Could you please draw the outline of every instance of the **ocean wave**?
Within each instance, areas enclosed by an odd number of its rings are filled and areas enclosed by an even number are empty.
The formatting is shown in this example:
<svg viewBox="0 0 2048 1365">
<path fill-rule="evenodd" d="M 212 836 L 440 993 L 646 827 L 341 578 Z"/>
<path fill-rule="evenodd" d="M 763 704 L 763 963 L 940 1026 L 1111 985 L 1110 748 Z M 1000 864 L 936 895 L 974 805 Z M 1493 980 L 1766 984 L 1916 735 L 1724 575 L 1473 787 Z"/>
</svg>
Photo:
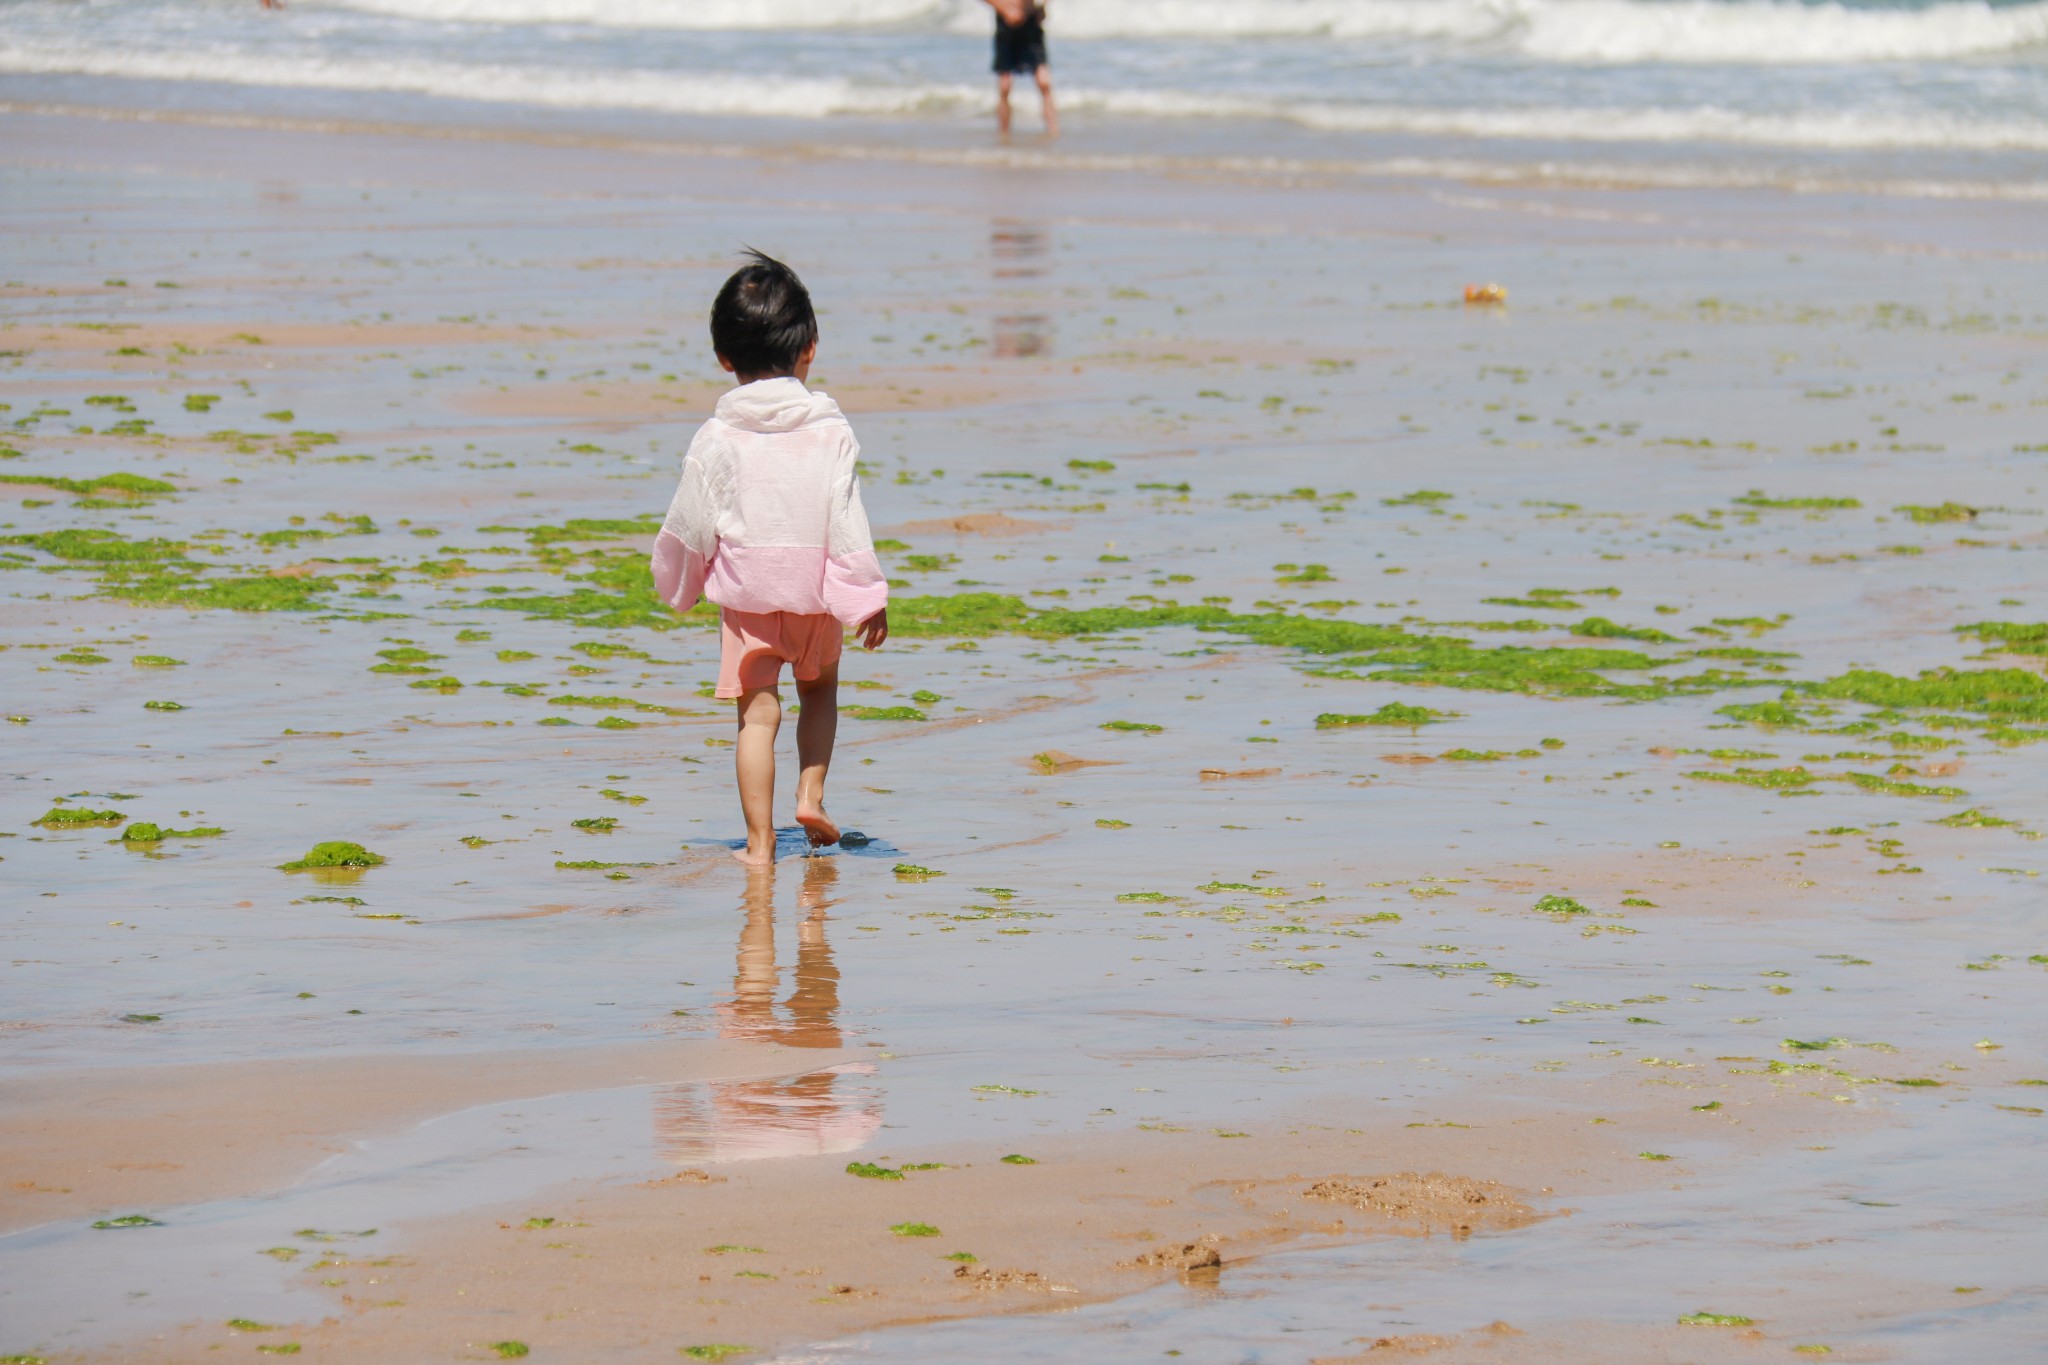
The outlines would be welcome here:
<svg viewBox="0 0 2048 1365">
<path fill-rule="evenodd" d="M 552 67 L 292 56 L 256 51 L 123 51 L 102 43 L 34 44 L 0 42 L 0 73 L 85 76 L 421 95 L 504 104 L 686 115 L 823 119 L 837 116 L 960 117 L 985 113 L 990 93 L 983 84 L 866 84 L 849 80 L 614 69 L 577 71 Z M 1573 143 L 1652 144 L 1702 143 L 1838 151 L 1916 150 L 2048 152 L 2048 120 L 1958 118 L 1923 113 L 1886 118 L 1866 111 L 1761 113 L 1715 107 L 1451 107 L 1280 101 L 1182 91 L 1130 91 L 1067 86 L 1061 96 L 1069 111 L 1115 118 L 1274 120 L 1332 132 Z"/>
<path fill-rule="evenodd" d="M 1881 61 L 1940 60 L 2009 52 L 2048 45 L 2048 0 L 1996 6 L 1981 0 L 1944 0 L 1917 8 L 1776 0 L 1059 0 L 1051 20 L 1055 38 L 1105 39 L 1274 37 L 1443 41 L 1487 45 L 1530 58 L 1561 63 L 1633 63 L 1834 64 Z M 433 21 L 699 30 L 790 30 L 913 26 L 980 35 L 990 23 L 980 0 L 325 0 L 341 7 Z"/>
<path fill-rule="evenodd" d="M 957 24 L 968 17 L 958 0 L 327 0 L 332 7 L 435 21 L 504 24 L 570 24 L 600 27 L 712 31 L 733 30 L 802 30 Z M 970 0 L 974 9 L 986 12 L 978 0 Z"/>
</svg>

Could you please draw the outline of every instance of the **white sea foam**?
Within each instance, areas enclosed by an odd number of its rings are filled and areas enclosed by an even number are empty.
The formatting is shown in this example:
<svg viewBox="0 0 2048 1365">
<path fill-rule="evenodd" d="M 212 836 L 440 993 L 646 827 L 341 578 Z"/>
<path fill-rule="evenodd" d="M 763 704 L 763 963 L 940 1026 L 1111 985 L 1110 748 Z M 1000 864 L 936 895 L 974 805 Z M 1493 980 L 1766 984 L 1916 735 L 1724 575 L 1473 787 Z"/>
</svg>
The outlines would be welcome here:
<svg viewBox="0 0 2048 1365">
<path fill-rule="evenodd" d="M 0 73 L 77 75 L 409 94 L 570 109 L 633 110 L 668 114 L 822 119 L 842 115 L 961 116 L 983 112 L 990 96 L 981 83 L 878 85 L 848 80 L 640 70 L 578 71 L 557 67 L 295 56 L 254 51 L 126 51 L 101 43 L 0 43 Z M 1329 131 L 1579 143 L 1725 143 L 1790 149 L 2048 151 L 2048 120 L 1965 120 L 1927 114 L 1887 118 L 1865 112 L 1764 114 L 1713 107 L 1459 107 L 1289 102 L 1172 90 L 1104 90 L 1067 86 L 1062 96 L 1069 110 L 1125 117 L 1285 121 Z"/>
<path fill-rule="evenodd" d="M 1766 64 L 1934 60 L 2007 52 L 2048 45 L 2048 0 L 1996 7 L 1981 0 L 1947 0 L 1920 8 L 1863 6 L 1790 0 L 1058 0 L 1050 26 L 1057 39 L 1299 37 L 1430 40 L 1483 44 L 1535 59 L 1565 63 L 1684 62 Z M 325 0 L 343 7 L 430 20 L 506 24 L 574 24 L 613 28 L 712 30 L 815 29 L 914 26 L 981 34 L 989 25 L 987 10 L 976 0 Z"/>
</svg>

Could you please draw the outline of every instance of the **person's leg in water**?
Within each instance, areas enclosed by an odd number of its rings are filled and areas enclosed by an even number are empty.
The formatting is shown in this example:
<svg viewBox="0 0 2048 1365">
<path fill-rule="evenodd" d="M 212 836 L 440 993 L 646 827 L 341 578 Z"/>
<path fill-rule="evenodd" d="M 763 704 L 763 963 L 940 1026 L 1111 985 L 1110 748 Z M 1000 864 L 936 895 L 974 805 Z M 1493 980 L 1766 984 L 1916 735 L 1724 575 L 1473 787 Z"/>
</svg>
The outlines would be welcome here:
<svg viewBox="0 0 2048 1365">
<path fill-rule="evenodd" d="M 796 794 L 796 820 L 803 826 L 813 847 L 837 844 L 841 832 L 824 810 L 824 788 L 836 736 L 838 670 L 835 662 L 812 680 L 797 680 L 795 685 L 801 708 L 796 729 L 800 770 Z"/>
<path fill-rule="evenodd" d="M 1050 69 L 1048 65 L 1042 64 L 1035 68 L 1034 78 L 1041 96 L 1045 135 L 1049 138 L 1057 137 L 1059 133 L 1058 118 L 1054 99 Z M 1007 113 L 1007 99 L 1004 108 Z"/>
<path fill-rule="evenodd" d="M 772 816 L 775 779 L 775 744 L 782 715 L 778 689 L 772 686 L 744 691 L 736 703 L 738 730 L 735 746 L 735 767 L 747 837 L 746 848 L 733 851 L 734 859 L 754 867 L 773 865 L 776 842 Z"/>
<path fill-rule="evenodd" d="M 998 94 L 996 113 L 999 134 L 1006 137 L 1010 132 L 1012 119 L 1011 96 L 1013 81 L 1012 73 L 1005 71 L 997 74 Z"/>
</svg>

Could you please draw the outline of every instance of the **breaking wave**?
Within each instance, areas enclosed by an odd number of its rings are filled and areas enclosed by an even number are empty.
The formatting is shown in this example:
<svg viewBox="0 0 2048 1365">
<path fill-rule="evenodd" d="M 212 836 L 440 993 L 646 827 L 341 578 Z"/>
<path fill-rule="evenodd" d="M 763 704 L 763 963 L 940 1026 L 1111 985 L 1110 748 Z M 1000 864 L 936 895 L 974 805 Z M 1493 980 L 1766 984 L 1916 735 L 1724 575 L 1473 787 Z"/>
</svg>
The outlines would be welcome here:
<svg viewBox="0 0 2048 1365">
<path fill-rule="evenodd" d="M 984 84 L 874 84 L 842 79 L 611 69 L 581 71 L 559 67 L 299 56 L 258 52 L 123 51 L 101 43 L 33 44 L 0 44 L 0 73 L 72 75 L 418 95 L 545 107 L 693 115 L 821 119 L 845 115 L 968 115 L 982 112 L 990 96 Z M 1062 92 L 1067 107 L 1119 116 L 1164 119 L 1268 119 L 1331 131 L 1586 143 L 1728 143 L 1789 149 L 2048 151 L 2048 121 L 1955 119 L 1923 113 L 1887 118 L 1867 112 L 1771 114 L 1715 107 L 1444 107 L 1287 101 L 1174 91 L 1107 90 L 1070 86 Z"/>
<path fill-rule="evenodd" d="M 1277 37 L 1440 41 L 1491 46 L 1520 56 L 1561 63 L 1837 64 L 1882 61 L 1944 60 L 2048 47 L 2048 0 L 1998 6 L 1982 0 L 1950 0 L 1916 7 L 1788 0 L 1060 0 L 1052 21 L 1056 38 L 1105 39 Z M 989 24 L 979 0 L 327 0 L 341 7 L 430 21 L 695 30 L 767 30 L 910 27 L 980 34 Z"/>
</svg>

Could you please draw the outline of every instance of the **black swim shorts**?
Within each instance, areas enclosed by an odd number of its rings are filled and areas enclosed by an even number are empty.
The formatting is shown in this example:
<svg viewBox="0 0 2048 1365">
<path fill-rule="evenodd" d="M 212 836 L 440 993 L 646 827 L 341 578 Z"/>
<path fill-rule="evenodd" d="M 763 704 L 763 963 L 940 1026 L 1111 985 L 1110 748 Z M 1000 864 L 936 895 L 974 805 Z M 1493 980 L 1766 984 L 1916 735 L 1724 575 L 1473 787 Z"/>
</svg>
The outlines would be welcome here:
<svg viewBox="0 0 2048 1365">
<path fill-rule="evenodd" d="M 993 70 L 996 74 L 1033 74 L 1039 68 L 1048 64 L 1045 36 L 1042 24 L 1035 20 L 1013 27 L 998 24 L 995 32 Z"/>
</svg>

